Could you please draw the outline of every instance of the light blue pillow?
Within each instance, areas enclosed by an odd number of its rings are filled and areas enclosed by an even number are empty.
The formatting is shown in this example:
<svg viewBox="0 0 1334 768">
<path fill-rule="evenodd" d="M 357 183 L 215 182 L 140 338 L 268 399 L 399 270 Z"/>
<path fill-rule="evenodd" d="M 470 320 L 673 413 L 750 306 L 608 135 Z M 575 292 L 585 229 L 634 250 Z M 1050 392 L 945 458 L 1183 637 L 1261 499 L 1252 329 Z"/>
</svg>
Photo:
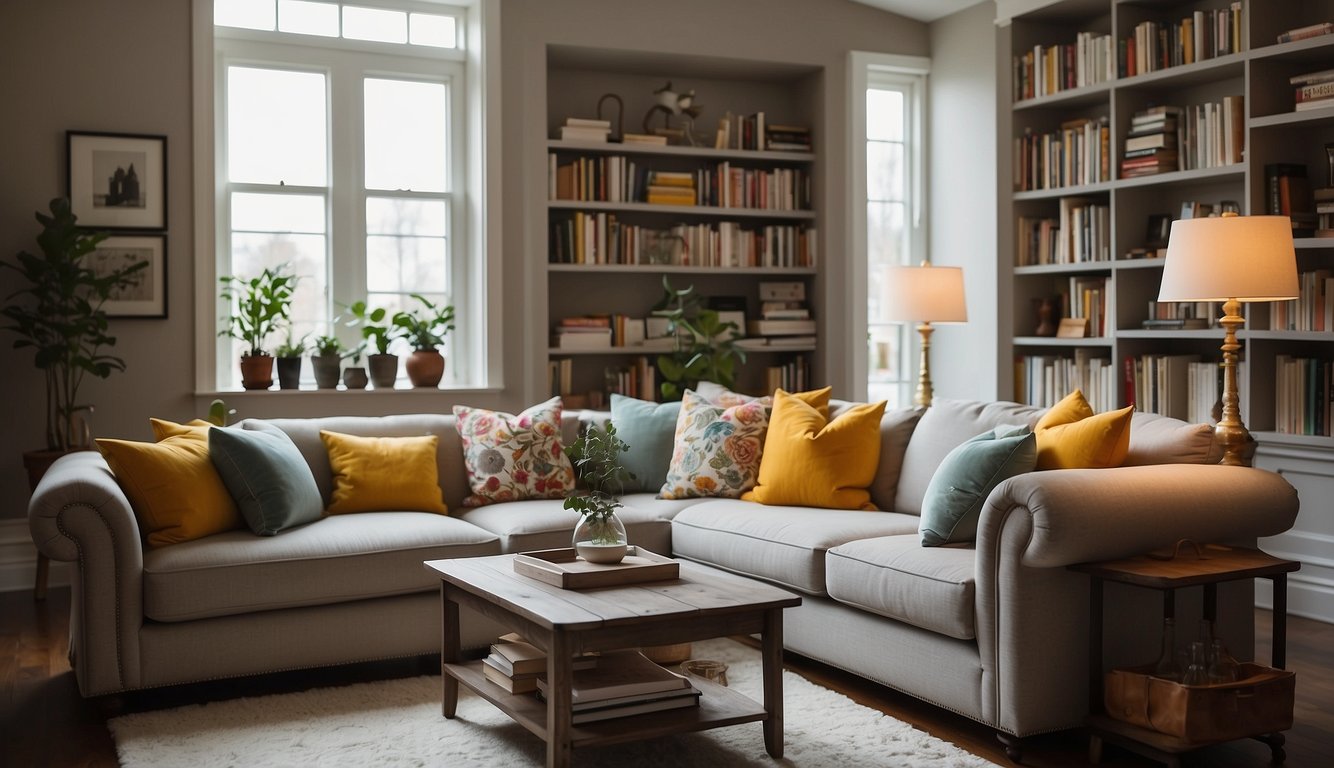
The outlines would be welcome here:
<svg viewBox="0 0 1334 768">
<path fill-rule="evenodd" d="M 665 483 L 674 447 L 675 428 L 681 405 L 680 401 L 659 404 L 616 394 L 611 394 L 611 420 L 616 428 L 617 436 L 630 447 L 621 458 L 622 466 L 636 477 L 626 482 L 625 492 L 656 491 Z"/>
<path fill-rule="evenodd" d="M 321 519 L 325 506 L 309 466 L 290 437 L 276 428 L 254 431 L 215 428 L 208 430 L 210 458 L 223 482 L 252 531 L 259 535 L 273 535 L 283 530 Z"/>
<path fill-rule="evenodd" d="M 922 546 L 939 546 L 951 543 L 974 541 L 982 507 L 991 491 L 1005 479 L 1035 470 L 1037 458 L 1036 436 L 1025 426 L 1000 426 L 974 437 L 953 449 L 944 459 L 929 482 L 923 502 L 919 528 Z"/>
</svg>

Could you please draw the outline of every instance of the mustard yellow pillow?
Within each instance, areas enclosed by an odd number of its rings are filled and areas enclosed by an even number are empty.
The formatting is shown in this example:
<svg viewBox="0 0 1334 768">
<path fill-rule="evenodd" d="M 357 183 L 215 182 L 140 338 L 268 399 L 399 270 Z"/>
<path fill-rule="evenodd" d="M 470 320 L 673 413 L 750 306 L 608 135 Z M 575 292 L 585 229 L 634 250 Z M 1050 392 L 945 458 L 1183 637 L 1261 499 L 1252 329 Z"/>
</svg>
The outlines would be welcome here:
<svg viewBox="0 0 1334 768">
<path fill-rule="evenodd" d="M 883 402 L 853 406 L 831 422 L 810 402 L 779 389 L 776 393 L 756 487 L 743 495 L 743 499 L 769 505 L 784 505 L 873 510 L 869 492 L 879 462 L 880 444 L 880 423 L 887 403 Z"/>
<path fill-rule="evenodd" d="M 438 483 L 437 454 L 438 439 L 435 435 L 404 437 L 362 437 L 321 430 L 320 435 L 329 455 L 334 486 L 330 503 L 326 510 L 329 515 L 358 512 L 389 511 L 418 511 L 448 514 Z"/>
<path fill-rule="evenodd" d="M 149 418 L 156 442 L 169 437 L 185 435 L 201 435 L 207 443 L 207 430 L 214 425 L 210 422 L 200 419 L 194 419 L 183 424 L 156 418 Z"/>
<path fill-rule="evenodd" d="M 1128 453 L 1133 406 L 1095 415 L 1080 390 L 1076 389 L 1041 418 L 1035 427 L 1038 453 L 1036 469 L 1107 468 L 1122 465 Z"/>
<path fill-rule="evenodd" d="M 98 439 L 97 444 L 130 501 L 140 525 L 147 535 L 147 545 L 152 548 L 188 541 L 245 526 L 244 521 L 209 458 L 206 429 L 166 437 L 155 444 L 113 439 Z"/>
</svg>

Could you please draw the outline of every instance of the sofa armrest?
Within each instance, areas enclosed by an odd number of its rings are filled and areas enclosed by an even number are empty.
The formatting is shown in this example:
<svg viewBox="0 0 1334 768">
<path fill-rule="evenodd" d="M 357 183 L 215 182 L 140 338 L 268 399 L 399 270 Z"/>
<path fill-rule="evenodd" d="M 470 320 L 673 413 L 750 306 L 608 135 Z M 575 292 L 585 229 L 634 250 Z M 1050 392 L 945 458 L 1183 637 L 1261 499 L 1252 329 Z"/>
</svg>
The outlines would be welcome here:
<svg viewBox="0 0 1334 768">
<path fill-rule="evenodd" d="M 1031 567 L 1060 567 L 1072 564 L 1134 556 L 1187 538 L 1200 542 L 1247 541 L 1280 533 L 1293 526 L 1299 507 L 1296 490 L 1279 475 L 1263 470 L 1231 466 L 1178 464 L 1090 470 L 1065 470 L 1028 473 L 1001 483 L 988 498 L 979 526 L 979 542 L 993 537 L 1010 509 L 1025 508 L 1032 517 L 1032 531 L 1021 554 L 1023 565 Z"/>
<path fill-rule="evenodd" d="M 142 595 L 143 549 L 136 519 L 130 504 L 103 457 L 94 450 L 65 455 L 51 466 L 33 493 L 29 508 L 29 528 L 38 550 L 55 560 L 77 562 L 72 584 L 70 653 L 81 693 L 90 696 L 138 687 L 140 676 L 138 639 L 143 617 Z"/>
</svg>

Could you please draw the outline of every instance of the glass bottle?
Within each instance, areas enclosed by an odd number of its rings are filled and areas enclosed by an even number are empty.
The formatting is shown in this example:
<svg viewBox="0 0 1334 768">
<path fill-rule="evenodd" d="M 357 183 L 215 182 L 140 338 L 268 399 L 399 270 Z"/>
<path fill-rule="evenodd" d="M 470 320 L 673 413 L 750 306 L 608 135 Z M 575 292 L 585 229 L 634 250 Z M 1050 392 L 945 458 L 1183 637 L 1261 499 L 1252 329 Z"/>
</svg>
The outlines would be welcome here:
<svg viewBox="0 0 1334 768">
<path fill-rule="evenodd" d="M 1163 626 L 1161 652 L 1152 672 L 1152 676 L 1177 682 L 1181 677 L 1181 671 L 1175 660 L 1175 621 L 1171 618 L 1165 618 Z"/>
<path fill-rule="evenodd" d="M 1239 664 L 1228 652 L 1221 640 L 1214 638 L 1210 652 L 1210 661 L 1207 674 L 1209 683 L 1223 683 L 1234 682 L 1239 679 Z"/>
<path fill-rule="evenodd" d="M 591 512 L 583 515 L 573 535 L 573 545 L 578 555 L 588 562 L 607 564 L 620 562 L 628 552 L 628 539 L 623 523 L 613 511 L 608 510 L 605 514 Z"/>
<path fill-rule="evenodd" d="M 1208 683 L 1208 677 L 1205 644 L 1199 641 L 1190 642 L 1189 651 L 1189 663 L 1180 681 L 1185 685 L 1202 685 Z"/>
</svg>

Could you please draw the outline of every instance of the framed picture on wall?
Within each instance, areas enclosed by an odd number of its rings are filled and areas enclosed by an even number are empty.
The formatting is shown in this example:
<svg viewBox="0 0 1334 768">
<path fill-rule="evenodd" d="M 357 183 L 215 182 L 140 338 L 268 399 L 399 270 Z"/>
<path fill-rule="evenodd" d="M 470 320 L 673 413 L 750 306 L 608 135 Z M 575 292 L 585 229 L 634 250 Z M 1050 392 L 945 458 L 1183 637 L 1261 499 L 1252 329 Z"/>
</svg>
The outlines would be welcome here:
<svg viewBox="0 0 1334 768">
<path fill-rule="evenodd" d="M 100 275 L 141 262 L 147 262 L 149 267 L 136 273 L 134 283 L 113 293 L 102 306 L 108 316 L 132 318 L 165 318 L 167 314 L 166 287 L 166 235 L 118 235 L 105 238 L 95 250 L 85 257 L 85 263 L 96 273 Z"/>
<path fill-rule="evenodd" d="M 67 131 L 67 187 L 72 209 L 82 227 L 101 229 L 165 230 L 167 218 L 166 161 L 166 136 Z"/>
</svg>

